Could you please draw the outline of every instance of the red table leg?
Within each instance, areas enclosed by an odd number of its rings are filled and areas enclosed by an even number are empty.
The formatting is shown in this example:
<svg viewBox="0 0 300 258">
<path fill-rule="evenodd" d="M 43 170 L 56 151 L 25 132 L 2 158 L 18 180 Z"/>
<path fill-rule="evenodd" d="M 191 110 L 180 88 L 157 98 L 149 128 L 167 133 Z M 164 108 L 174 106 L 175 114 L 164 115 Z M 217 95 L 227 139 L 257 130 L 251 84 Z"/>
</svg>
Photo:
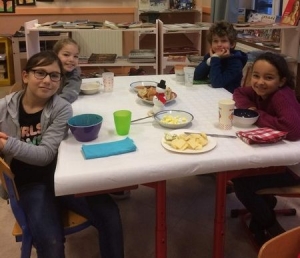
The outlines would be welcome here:
<svg viewBox="0 0 300 258">
<path fill-rule="evenodd" d="M 285 167 L 267 167 L 265 168 L 251 168 L 247 169 L 230 171 L 222 172 L 218 172 L 216 175 L 216 189 L 215 210 L 214 233 L 213 258 L 223 258 L 225 254 L 225 225 L 226 203 L 226 190 L 227 180 L 237 177 L 255 175 L 281 173 Z"/>
<path fill-rule="evenodd" d="M 156 191 L 156 258 L 166 258 L 167 256 L 167 247 L 166 243 L 167 239 L 166 216 L 166 181 L 158 181 L 160 182 L 156 182 L 148 184 L 143 184 L 146 186 L 153 187 Z"/>
<path fill-rule="evenodd" d="M 213 258 L 223 258 L 224 256 L 225 232 L 225 224 L 226 202 L 226 190 L 227 176 L 227 172 L 221 172 L 216 174 L 216 188 L 215 209 L 214 234 L 213 256 Z"/>
</svg>

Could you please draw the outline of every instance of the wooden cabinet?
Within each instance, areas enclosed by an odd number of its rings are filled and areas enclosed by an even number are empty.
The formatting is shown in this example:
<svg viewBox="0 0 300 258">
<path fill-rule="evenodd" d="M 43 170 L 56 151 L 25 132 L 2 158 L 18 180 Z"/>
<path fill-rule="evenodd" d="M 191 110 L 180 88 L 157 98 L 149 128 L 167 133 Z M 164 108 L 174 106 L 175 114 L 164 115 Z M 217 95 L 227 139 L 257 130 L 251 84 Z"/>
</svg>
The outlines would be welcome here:
<svg viewBox="0 0 300 258">
<path fill-rule="evenodd" d="M 202 21 L 202 14 L 201 10 L 194 9 L 192 10 L 167 10 L 159 12 L 148 11 L 140 12 L 139 16 L 139 20 L 145 22 L 153 22 L 153 20 L 159 20 L 159 49 L 160 47 L 159 57 L 160 61 L 159 74 L 168 73 L 167 67 L 171 67 L 177 63 L 176 61 L 167 62 L 167 55 L 184 55 L 186 54 L 180 54 L 180 47 L 191 52 L 186 51 L 191 54 L 201 53 L 201 30 L 199 29 L 192 30 L 188 29 L 183 29 L 175 30 L 171 28 L 171 25 L 178 24 L 195 24 Z M 155 48 L 154 40 L 153 36 L 149 35 L 145 37 L 140 38 L 139 45 L 140 48 Z M 167 26 L 170 26 L 170 29 L 167 29 Z M 184 63 L 188 65 L 188 62 Z M 179 52 L 176 53 L 177 49 Z"/>
<path fill-rule="evenodd" d="M 26 63 L 27 59 L 26 46 L 26 42 L 25 37 L 12 37 L 12 45 L 13 55 L 15 82 L 20 82 L 22 81 L 21 76 L 22 69 L 23 69 Z M 60 33 L 59 35 L 45 36 L 39 36 L 39 41 L 40 49 L 43 50 L 52 50 L 53 47 L 56 42 L 61 39 L 64 38 L 68 37 L 68 33 Z"/>
<path fill-rule="evenodd" d="M 169 24 L 165 24 L 161 21 L 159 21 L 159 38 L 160 52 L 159 50 L 160 56 L 160 73 L 163 74 L 168 73 L 168 69 L 173 66 L 177 64 L 181 64 L 189 66 L 195 66 L 199 63 L 192 63 L 188 60 L 187 55 L 201 55 L 201 39 L 202 31 L 208 29 L 204 27 L 194 26 L 180 27 L 176 28 Z M 176 43 L 176 37 L 181 38 L 186 38 L 189 44 L 181 44 L 174 46 L 175 52 L 172 53 L 172 48 L 169 43 L 168 39 L 171 35 Z M 182 56 L 186 57 L 184 62 L 181 61 L 179 62 L 169 57 L 173 55 Z"/>
<path fill-rule="evenodd" d="M 7 37 L 0 37 L 0 86 L 9 86 L 13 84 L 14 82 L 13 59 L 12 61 L 12 46 L 11 39 Z"/>
</svg>

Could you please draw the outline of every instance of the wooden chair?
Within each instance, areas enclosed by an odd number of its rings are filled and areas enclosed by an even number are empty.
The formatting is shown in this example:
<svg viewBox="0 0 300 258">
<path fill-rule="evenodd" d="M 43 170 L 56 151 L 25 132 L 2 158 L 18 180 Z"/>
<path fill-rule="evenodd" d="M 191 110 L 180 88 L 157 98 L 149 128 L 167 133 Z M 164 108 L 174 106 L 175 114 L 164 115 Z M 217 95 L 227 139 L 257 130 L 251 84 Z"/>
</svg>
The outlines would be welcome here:
<svg viewBox="0 0 300 258">
<path fill-rule="evenodd" d="M 21 258 L 30 258 L 33 242 L 31 234 L 27 224 L 26 218 L 23 210 L 19 204 L 19 197 L 17 189 L 14 182 L 14 175 L 11 171 L 9 167 L 1 157 L 0 160 L 0 178 L 3 185 L 6 191 L 8 192 L 10 205 L 16 220 L 12 233 L 15 237 L 17 242 L 22 242 L 21 251 Z M 80 215 L 72 211 L 68 210 L 63 213 L 63 217 L 64 229 L 65 235 L 71 234 L 82 230 L 91 225 L 88 220 Z"/>
<path fill-rule="evenodd" d="M 296 228 L 290 230 L 278 236 L 271 239 L 263 245 L 260 249 L 258 254 L 258 258 L 295 258 L 299 257 L 300 251 L 300 227 L 296 227 Z"/>
</svg>

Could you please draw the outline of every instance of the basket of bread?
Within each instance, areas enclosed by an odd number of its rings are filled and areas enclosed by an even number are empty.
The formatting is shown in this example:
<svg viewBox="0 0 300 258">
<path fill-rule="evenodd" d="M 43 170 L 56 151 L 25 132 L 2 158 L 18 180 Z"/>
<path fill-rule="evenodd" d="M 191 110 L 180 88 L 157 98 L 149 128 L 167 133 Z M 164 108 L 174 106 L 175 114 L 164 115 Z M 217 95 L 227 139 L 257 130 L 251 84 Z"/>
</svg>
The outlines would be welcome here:
<svg viewBox="0 0 300 258">
<path fill-rule="evenodd" d="M 153 104 L 153 98 L 155 95 L 156 97 L 158 93 L 161 94 L 163 92 L 166 103 L 167 103 L 173 100 L 177 97 L 177 95 L 175 92 L 174 93 L 170 87 L 166 86 L 164 81 L 162 80 L 161 82 L 156 85 L 158 86 L 147 86 L 139 87 L 137 91 L 139 93 L 137 94 L 140 99 L 149 104 Z M 164 88 L 161 88 L 160 85 L 163 81 L 163 84 Z"/>
</svg>

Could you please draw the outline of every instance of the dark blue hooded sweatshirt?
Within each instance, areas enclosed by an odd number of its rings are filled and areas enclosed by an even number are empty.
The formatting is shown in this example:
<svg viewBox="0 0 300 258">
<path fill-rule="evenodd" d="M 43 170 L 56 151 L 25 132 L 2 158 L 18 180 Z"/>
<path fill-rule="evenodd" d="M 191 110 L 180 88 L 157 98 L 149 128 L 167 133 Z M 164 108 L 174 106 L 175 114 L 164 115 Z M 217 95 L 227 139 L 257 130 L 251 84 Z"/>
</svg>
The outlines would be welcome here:
<svg viewBox="0 0 300 258">
<path fill-rule="evenodd" d="M 239 50 L 230 50 L 230 56 L 225 58 L 221 58 L 212 56 L 210 62 L 209 66 L 206 61 L 211 56 L 208 54 L 205 55 L 203 60 L 196 68 L 194 74 L 194 80 L 205 80 L 209 79 L 210 82 L 213 88 L 224 88 L 230 92 L 233 93 L 234 90 L 241 85 L 241 81 L 243 76 L 242 72 L 244 67 L 248 59 L 247 54 Z"/>
</svg>

